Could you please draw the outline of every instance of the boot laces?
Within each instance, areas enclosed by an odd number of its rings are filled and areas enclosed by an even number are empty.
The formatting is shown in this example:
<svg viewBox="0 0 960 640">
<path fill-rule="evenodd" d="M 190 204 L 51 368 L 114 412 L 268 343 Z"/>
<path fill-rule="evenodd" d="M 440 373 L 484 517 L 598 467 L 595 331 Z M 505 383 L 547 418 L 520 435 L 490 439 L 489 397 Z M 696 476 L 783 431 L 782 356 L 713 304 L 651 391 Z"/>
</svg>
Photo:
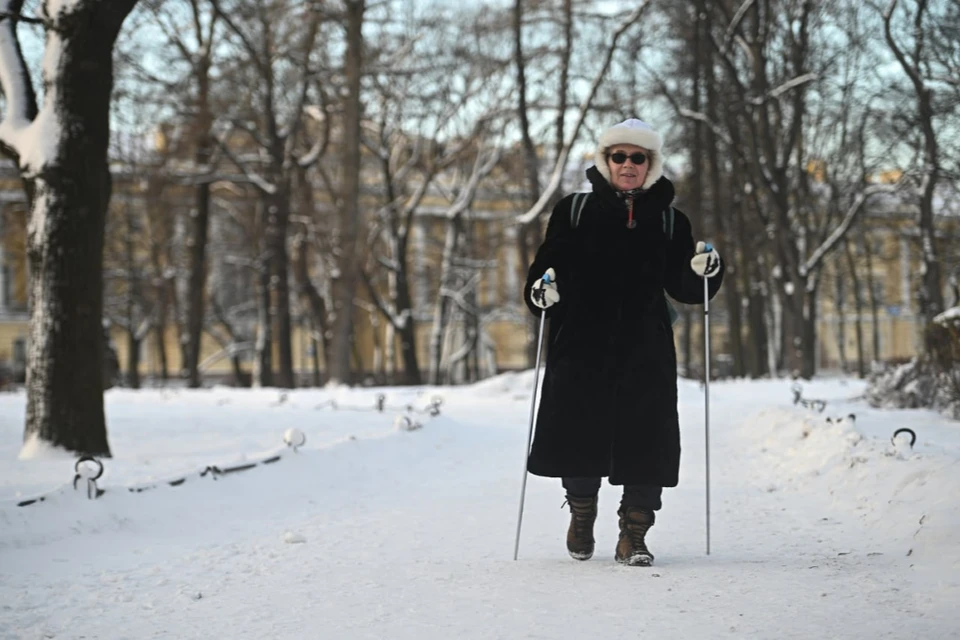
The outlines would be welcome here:
<svg viewBox="0 0 960 640">
<path fill-rule="evenodd" d="M 633 514 L 623 514 L 624 523 L 622 528 L 628 537 L 635 553 L 638 552 L 649 553 L 645 543 L 645 536 L 653 524 L 652 522 L 640 522 L 636 520 Z"/>
<path fill-rule="evenodd" d="M 586 538 L 592 536 L 592 529 L 596 514 L 595 508 L 592 502 L 571 501 L 567 499 L 560 508 L 569 504 L 571 510 L 574 535 L 578 538 Z"/>
</svg>

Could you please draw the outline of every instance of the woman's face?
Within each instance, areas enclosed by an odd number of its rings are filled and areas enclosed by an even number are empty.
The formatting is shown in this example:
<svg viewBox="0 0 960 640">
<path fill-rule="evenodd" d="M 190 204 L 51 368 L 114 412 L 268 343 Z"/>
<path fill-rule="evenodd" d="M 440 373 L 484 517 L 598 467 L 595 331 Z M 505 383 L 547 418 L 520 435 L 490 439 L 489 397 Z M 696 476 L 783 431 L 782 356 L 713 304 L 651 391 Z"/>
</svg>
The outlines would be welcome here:
<svg viewBox="0 0 960 640">
<path fill-rule="evenodd" d="M 650 161 L 649 152 L 642 148 L 631 144 L 616 144 L 608 148 L 606 153 L 607 163 L 611 178 L 611 184 L 615 189 L 623 191 L 634 189 L 641 187 L 645 181 Z M 636 154 L 642 154 L 642 158 Z M 615 162 L 622 159 L 622 162 Z"/>
</svg>

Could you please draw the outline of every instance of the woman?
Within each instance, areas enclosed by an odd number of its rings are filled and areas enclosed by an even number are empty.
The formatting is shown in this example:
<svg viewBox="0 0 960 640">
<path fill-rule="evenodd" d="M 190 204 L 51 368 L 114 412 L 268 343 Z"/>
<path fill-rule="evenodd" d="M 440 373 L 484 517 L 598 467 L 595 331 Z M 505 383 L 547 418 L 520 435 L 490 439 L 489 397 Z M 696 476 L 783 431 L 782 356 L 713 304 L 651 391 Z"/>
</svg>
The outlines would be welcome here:
<svg viewBox="0 0 960 640">
<path fill-rule="evenodd" d="M 677 486 L 680 450 L 677 404 L 677 366 L 669 304 L 664 293 L 685 304 L 703 304 L 703 278 L 708 277 L 710 298 L 720 289 L 724 269 L 717 252 L 707 243 L 694 244 L 689 218 L 671 205 L 675 195 L 672 183 L 663 176 L 662 138 L 649 124 L 631 118 L 602 132 L 595 155 L 595 166 L 586 170 L 593 192 L 567 196 L 556 205 L 549 222 L 545 238 L 529 271 L 524 300 L 538 317 L 543 309 L 550 320 L 549 346 L 534 440 L 527 467 L 535 475 L 561 478 L 572 514 L 566 542 L 570 556 L 583 561 L 593 556 L 597 499 L 602 477 L 623 488 L 619 516 L 620 534 L 614 558 L 627 565 L 650 565 L 654 561 L 644 538 L 661 506 L 661 488 Z"/>
</svg>

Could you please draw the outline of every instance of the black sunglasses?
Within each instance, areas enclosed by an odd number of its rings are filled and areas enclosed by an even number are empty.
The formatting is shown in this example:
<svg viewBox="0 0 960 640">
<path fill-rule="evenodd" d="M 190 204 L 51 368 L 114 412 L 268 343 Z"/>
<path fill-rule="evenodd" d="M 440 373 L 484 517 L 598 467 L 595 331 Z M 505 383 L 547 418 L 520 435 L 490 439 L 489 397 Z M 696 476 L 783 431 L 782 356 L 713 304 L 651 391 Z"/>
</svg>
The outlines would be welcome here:
<svg viewBox="0 0 960 640">
<path fill-rule="evenodd" d="M 626 161 L 628 157 L 633 164 L 638 166 L 644 164 L 648 158 L 643 152 L 636 152 L 629 155 L 623 152 L 616 152 L 612 154 L 608 154 L 608 158 L 612 160 L 616 164 L 622 164 Z"/>
</svg>

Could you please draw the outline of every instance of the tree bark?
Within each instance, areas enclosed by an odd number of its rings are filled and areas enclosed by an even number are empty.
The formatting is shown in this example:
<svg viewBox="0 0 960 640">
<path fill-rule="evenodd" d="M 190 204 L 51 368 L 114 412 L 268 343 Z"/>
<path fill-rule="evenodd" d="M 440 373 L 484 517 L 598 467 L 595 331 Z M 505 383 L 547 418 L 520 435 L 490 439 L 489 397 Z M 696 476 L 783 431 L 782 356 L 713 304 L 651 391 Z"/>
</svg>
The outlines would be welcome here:
<svg viewBox="0 0 960 640">
<path fill-rule="evenodd" d="M 322 343 L 324 355 L 328 358 L 331 352 L 328 334 L 327 313 L 325 301 L 310 279 L 306 238 L 302 235 L 298 235 L 294 240 L 293 249 L 294 254 L 293 271 L 301 304 L 304 308 L 308 309 L 314 350 L 314 386 L 321 386 L 319 367 L 319 355 L 316 351 Z M 319 334 L 321 341 L 316 341 Z"/>
<path fill-rule="evenodd" d="M 275 383 L 280 388 L 292 388 L 296 386 L 293 367 L 292 346 L 292 322 L 290 310 L 289 259 L 286 244 L 290 216 L 289 184 L 278 175 L 280 186 L 275 195 L 267 196 L 267 220 L 266 243 L 269 259 L 269 288 L 272 294 L 273 315 L 276 323 L 276 340 L 278 352 L 278 368 Z"/>
<path fill-rule="evenodd" d="M 258 317 L 257 330 L 255 342 L 255 356 L 253 376 L 253 385 L 259 387 L 270 387 L 274 385 L 273 370 L 273 333 L 271 307 L 269 255 L 265 239 L 261 244 L 257 270 L 257 305 Z M 258 226 L 266 237 L 266 207 L 262 198 L 257 210 Z"/>
<path fill-rule="evenodd" d="M 204 309 L 206 274 L 207 269 L 206 258 L 210 211 L 210 184 L 205 181 L 196 186 L 196 208 L 191 216 L 190 233 L 188 241 L 189 261 L 189 271 L 187 305 L 187 354 L 186 371 L 189 388 L 199 388 L 201 384 L 201 377 L 198 369 L 204 321 Z M 198 166 L 204 166 L 209 162 L 212 151 L 212 141 L 209 136 L 211 118 L 205 87 L 207 83 L 202 81 L 198 119 L 199 139 L 195 159 Z"/>
<path fill-rule="evenodd" d="M 102 324 L 103 302 L 103 255 L 106 213 L 111 191 L 111 177 L 107 160 L 110 99 L 113 82 L 113 46 L 121 25 L 136 2 L 128 1 L 85 3 L 70 11 L 61 12 L 47 35 L 47 50 L 61 53 L 44 99 L 62 126 L 47 122 L 55 131 L 55 153 L 26 178 L 31 199 L 27 246 L 30 274 L 30 340 L 26 377 L 27 400 L 24 440 L 34 437 L 76 453 L 110 457 L 103 402 L 104 341 Z"/>
<path fill-rule="evenodd" d="M 834 273 L 835 293 L 835 314 L 837 318 L 837 335 L 838 351 L 841 370 L 846 372 L 848 367 L 846 348 L 846 323 L 845 312 L 846 312 L 844 284 L 843 280 L 844 276 L 842 272 L 839 259 L 836 264 L 836 272 Z"/>
<path fill-rule="evenodd" d="M 857 272 L 856 264 L 852 250 L 849 241 L 844 240 L 844 247 L 853 289 L 855 310 L 855 334 L 857 346 L 857 367 L 858 377 L 863 378 L 866 376 L 864 347 L 862 314 L 863 306 L 863 298 L 859 276 Z"/>
<path fill-rule="evenodd" d="M 872 325 L 872 344 L 873 350 L 872 363 L 880 362 L 880 346 L 879 311 L 879 302 L 875 290 L 875 283 L 873 273 L 873 250 L 870 240 L 865 232 L 861 232 L 861 244 L 864 248 L 866 261 L 867 285 L 871 315 Z"/>
<path fill-rule="evenodd" d="M 346 14 L 347 46 L 345 69 L 347 97 L 344 106 L 343 149 L 343 180 L 342 203 L 340 214 L 340 246 L 339 275 L 333 281 L 334 299 L 334 313 L 332 351 L 328 365 L 331 381 L 347 384 L 352 383 L 351 358 L 353 339 L 354 298 L 356 294 L 359 278 L 360 260 L 359 234 L 361 213 L 359 203 L 360 179 L 360 119 L 362 114 L 361 89 L 361 76 L 363 64 L 363 43 L 362 27 L 364 19 L 365 0 L 345 0 Z"/>
</svg>

